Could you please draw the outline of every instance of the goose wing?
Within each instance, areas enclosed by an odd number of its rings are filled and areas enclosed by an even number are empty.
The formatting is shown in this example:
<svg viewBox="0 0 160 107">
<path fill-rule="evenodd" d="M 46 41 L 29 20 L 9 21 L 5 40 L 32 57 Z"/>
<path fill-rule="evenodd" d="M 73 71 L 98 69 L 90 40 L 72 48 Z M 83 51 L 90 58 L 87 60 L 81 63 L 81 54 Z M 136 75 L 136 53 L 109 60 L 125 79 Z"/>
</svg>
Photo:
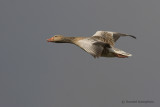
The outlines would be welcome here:
<svg viewBox="0 0 160 107">
<path fill-rule="evenodd" d="M 125 34 L 116 32 L 106 31 L 98 31 L 92 36 L 94 37 L 95 36 L 99 36 L 105 38 L 112 38 L 115 43 L 121 36 L 129 36 L 135 39 L 136 39 L 136 37 L 132 35 Z"/>
<path fill-rule="evenodd" d="M 110 47 L 110 45 L 106 43 L 104 43 L 92 38 L 84 38 L 86 39 L 79 40 L 76 45 L 77 45 L 85 51 L 92 55 L 94 57 L 100 57 L 104 49 L 104 47 Z"/>
</svg>

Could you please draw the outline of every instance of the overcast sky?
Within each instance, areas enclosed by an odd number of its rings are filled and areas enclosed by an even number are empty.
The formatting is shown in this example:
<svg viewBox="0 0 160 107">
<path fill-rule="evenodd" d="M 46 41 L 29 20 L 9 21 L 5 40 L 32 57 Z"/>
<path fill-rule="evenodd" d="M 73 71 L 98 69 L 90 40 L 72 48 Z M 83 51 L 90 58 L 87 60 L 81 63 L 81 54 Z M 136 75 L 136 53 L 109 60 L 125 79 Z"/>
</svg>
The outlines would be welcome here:
<svg viewBox="0 0 160 107">
<path fill-rule="evenodd" d="M 160 1 L 158 0 L 1 0 L 0 3 L 0 107 L 158 107 L 160 104 L 160 56 L 159 42 L 160 38 L 159 31 L 160 33 Z M 47 43 L 46 39 L 51 37 L 56 34 L 60 34 L 66 36 L 91 36 L 98 30 L 106 30 L 131 34 L 137 37 L 137 40 L 127 37 L 121 37 L 117 42 L 116 47 L 134 55 L 129 58 L 103 58 L 95 59 L 90 55 L 78 47 L 70 44 L 61 44 Z M 154 103 L 143 104 L 145 103 L 126 103 L 127 100 L 132 101 L 151 101 Z M 126 102 L 123 105 L 122 101 Z"/>
</svg>

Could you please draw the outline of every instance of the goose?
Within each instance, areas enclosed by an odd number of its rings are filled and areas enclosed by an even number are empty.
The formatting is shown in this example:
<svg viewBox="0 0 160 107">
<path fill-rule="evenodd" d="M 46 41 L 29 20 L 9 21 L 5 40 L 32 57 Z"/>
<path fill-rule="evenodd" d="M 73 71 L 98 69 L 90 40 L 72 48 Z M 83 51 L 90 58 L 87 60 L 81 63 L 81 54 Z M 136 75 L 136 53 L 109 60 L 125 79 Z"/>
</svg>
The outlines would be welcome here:
<svg viewBox="0 0 160 107">
<path fill-rule="evenodd" d="M 136 39 L 136 37 L 135 36 L 121 33 L 108 31 L 97 31 L 93 36 L 89 37 L 65 37 L 62 35 L 56 35 L 46 40 L 49 42 L 58 43 L 69 43 L 77 45 L 79 47 L 85 51 L 90 54 L 95 58 L 102 57 L 112 57 L 123 58 L 127 58 L 131 56 L 132 56 L 132 54 L 125 52 L 119 49 L 114 47 L 116 41 L 121 37 L 128 36 L 133 38 Z"/>
</svg>

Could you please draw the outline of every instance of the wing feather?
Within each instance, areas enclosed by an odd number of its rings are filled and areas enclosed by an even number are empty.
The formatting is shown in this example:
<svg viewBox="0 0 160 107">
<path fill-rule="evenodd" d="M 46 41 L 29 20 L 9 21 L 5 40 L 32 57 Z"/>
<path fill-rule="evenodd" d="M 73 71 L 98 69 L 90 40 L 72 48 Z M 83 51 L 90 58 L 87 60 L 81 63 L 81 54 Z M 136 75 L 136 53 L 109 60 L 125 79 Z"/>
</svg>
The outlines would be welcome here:
<svg viewBox="0 0 160 107">
<path fill-rule="evenodd" d="M 132 35 L 125 34 L 116 32 L 106 31 L 98 31 L 92 36 L 94 37 L 95 36 L 99 36 L 105 38 L 112 38 L 115 43 L 121 36 L 129 36 L 135 39 L 136 39 L 136 37 Z"/>
<path fill-rule="evenodd" d="M 77 43 L 77 45 L 85 51 L 92 55 L 92 56 L 96 57 L 100 57 L 103 50 L 103 46 L 101 44 L 99 45 L 95 44 L 98 42 L 96 40 L 88 38 L 85 39 L 81 40 L 80 39 Z"/>
</svg>

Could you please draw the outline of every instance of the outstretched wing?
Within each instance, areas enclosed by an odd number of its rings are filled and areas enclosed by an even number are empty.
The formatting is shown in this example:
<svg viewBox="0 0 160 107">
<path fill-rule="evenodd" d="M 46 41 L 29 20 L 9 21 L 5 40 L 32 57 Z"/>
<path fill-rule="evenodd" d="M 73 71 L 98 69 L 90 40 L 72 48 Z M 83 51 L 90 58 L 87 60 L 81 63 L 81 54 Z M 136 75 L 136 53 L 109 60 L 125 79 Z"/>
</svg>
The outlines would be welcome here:
<svg viewBox="0 0 160 107">
<path fill-rule="evenodd" d="M 92 36 L 94 37 L 95 36 L 99 36 L 105 38 L 112 38 L 115 43 L 121 36 L 129 36 L 136 39 L 136 37 L 132 35 L 125 34 L 116 32 L 106 31 L 98 31 Z"/>
<path fill-rule="evenodd" d="M 122 36 L 129 36 L 135 39 L 136 39 L 136 37 L 132 35 L 125 34 L 121 33 L 113 32 L 113 34 L 114 42 L 115 42 Z"/>
<path fill-rule="evenodd" d="M 106 47 L 110 47 L 110 45 L 106 43 L 100 42 L 94 39 L 90 38 L 85 38 L 87 39 L 80 40 L 78 41 L 76 45 L 77 45 L 85 51 L 95 57 L 100 57 L 105 46 Z"/>
</svg>

